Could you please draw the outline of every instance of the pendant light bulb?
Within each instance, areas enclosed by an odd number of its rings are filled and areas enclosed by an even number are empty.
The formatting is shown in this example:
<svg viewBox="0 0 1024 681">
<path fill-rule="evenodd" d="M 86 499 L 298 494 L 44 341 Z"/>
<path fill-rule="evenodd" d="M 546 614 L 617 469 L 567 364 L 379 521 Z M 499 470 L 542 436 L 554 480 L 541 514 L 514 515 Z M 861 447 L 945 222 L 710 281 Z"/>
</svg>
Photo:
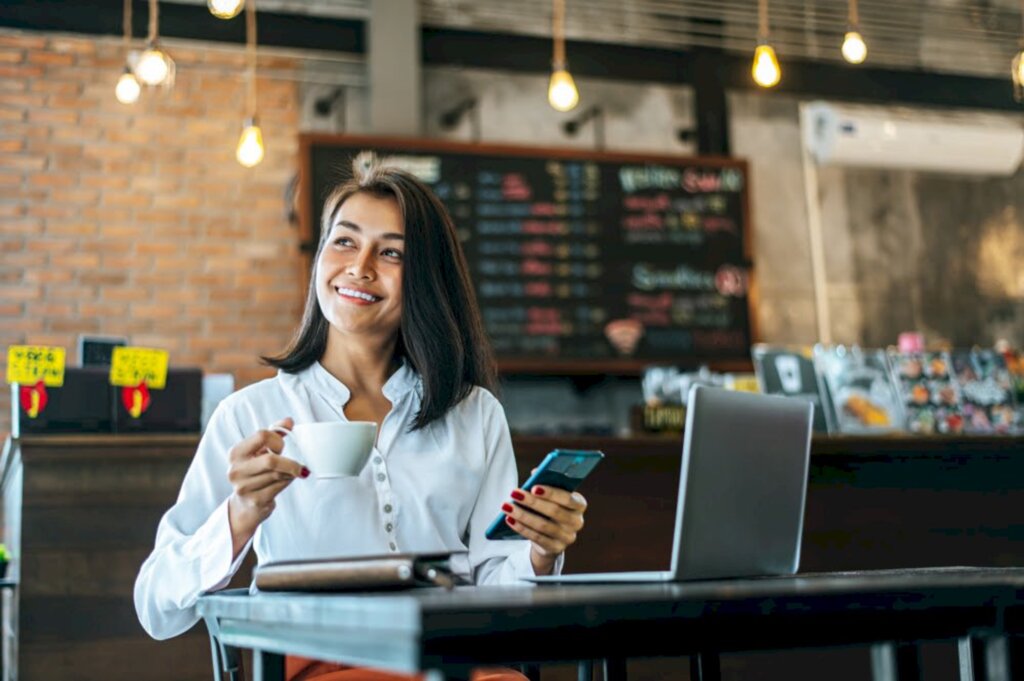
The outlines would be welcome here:
<svg viewBox="0 0 1024 681">
<path fill-rule="evenodd" d="M 115 95 L 118 101 L 124 104 L 134 104 L 138 99 L 141 92 L 141 87 L 135 76 L 127 66 L 119 79 L 115 88 Z"/>
<path fill-rule="evenodd" d="M 236 158 L 241 165 L 250 168 L 260 163 L 264 157 L 265 152 L 262 133 L 255 116 L 246 120 L 243 131 L 240 137 L 236 151 Z"/>
<path fill-rule="evenodd" d="M 231 19 L 238 15 L 244 7 L 246 0 L 208 0 L 208 9 L 215 17 L 226 20 Z"/>
<path fill-rule="evenodd" d="M 1024 88 L 1024 49 L 1022 49 L 1012 61 L 1012 76 L 1014 83 L 1017 88 Z"/>
<path fill-rule="evenodd" d="M 850 30 L 845 35 L 841 50 L 843 56 L 846 61 L 852 64 L 860 64 L 865 61 L 867 53 L 867 47 L 860 33 L 855 30 Z"/>
<path fill-rule="evenodd" d="M 579 101 L 579 94 L 571 74 L 563 67 L 556 66 L 552 73 L 549 84 L 548 99 L 551 106 L 558 111 L 563 112 L 569 111 L 576 107 Z"/>
<path fill-rule="evenodd" d="M 151 43 L 139 58 L 135 68 L 135 75 L 146 85 L 155 86 L 164 83 L 168 78 L 173 67 L 173 63 L 169 56 L 158 47 L 155 43 Z"/>
<path fill-rule="evenodd" d="M 756 47 L 752 68 L 752 75 L 755 82 L 762 87 L 769 88 L 778 84 L 781 78 L 781 69 L 774 50 L 770 44 L 764 43 Z"/>
</svg>

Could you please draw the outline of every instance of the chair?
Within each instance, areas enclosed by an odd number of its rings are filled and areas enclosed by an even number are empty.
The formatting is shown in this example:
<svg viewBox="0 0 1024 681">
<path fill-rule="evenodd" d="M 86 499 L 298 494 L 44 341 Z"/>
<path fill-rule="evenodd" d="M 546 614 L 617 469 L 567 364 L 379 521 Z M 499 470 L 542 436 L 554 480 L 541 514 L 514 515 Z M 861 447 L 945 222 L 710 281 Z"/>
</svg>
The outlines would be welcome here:
<svg viewBox="0 0 1024 681">
<path fill-rule="evenodd" d="M 215 681 L 244 681 L 241 653 L 239 649 L 222 643 L 220 639 L 219 624 L 215 618 L 204 618 L 210 640 L 213 669 L 213 677 Z M 237 589 L 229 589 L 219 592 L 225 595 L 246 595 L 249 589 L 239 588 Z"/>
</svg>

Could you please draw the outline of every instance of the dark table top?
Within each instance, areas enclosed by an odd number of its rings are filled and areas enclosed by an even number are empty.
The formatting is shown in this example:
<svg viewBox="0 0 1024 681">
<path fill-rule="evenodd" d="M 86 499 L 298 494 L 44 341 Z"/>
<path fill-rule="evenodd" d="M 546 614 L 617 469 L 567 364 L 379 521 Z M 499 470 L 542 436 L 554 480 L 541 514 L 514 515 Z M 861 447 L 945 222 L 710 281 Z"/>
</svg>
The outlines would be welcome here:
<svg viewBox="0 0 1024 681">
<path fill-rule="evenodd" d="M 1004 625 L 1002 614 L 1024 604 L 1024 568 L 978 568 L 956 567 L 799 575 L 787 577 L 653 584 L 619 584 L 474 587 L 349 594 L 263 593 L 250 596 L 209 595 L 199 600 L 201 614 L 219 619 L 225 643 L 412 672 L 458 661 L 480 663 L 571 660 L 612 656 L 685 655 L 708 650 L 723 651 L 825 646 L 896 640 L 947 640 L 971 634 L 1000 633 Z"/>
</svg>

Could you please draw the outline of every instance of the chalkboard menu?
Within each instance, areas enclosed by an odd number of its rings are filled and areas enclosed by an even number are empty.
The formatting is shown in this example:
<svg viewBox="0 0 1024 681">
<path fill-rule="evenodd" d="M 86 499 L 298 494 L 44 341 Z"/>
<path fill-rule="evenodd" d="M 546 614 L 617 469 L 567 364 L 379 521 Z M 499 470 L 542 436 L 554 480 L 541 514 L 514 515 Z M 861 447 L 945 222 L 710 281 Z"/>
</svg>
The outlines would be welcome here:
<svg viewBox="0 0 1024 681">
<path fill-rule="evenodd" d="M 301 137 L 303 161 L 303 221 L 309 243 L 317 243 L 323 199 L 335 184 L 351 176 L 352 160 L 361 151 L 373 151 L 381 160 L 407 169 L 431 186 L 451 212 L 466 253 L 487 330 L 503 366 L 564 368 L 585 363 L 593 368 L 638 367 L 651 363 L 692 364 L 696 362 L 747 365 L 752 341 L 746 163 L 723 159 L 632 155 L 365 137 L 308 135 Z"/>
</svg>

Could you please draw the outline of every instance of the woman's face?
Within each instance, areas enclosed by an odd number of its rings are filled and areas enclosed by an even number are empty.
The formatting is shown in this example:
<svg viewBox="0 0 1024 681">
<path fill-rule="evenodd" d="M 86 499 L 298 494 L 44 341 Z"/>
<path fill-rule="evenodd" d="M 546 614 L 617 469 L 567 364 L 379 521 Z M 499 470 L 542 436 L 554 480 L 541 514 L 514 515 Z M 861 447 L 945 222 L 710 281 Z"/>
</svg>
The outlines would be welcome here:
<svg viewBox="0 0 1024 681">
<path fill-rule="evenodd" d="M 379 338 L 382 342 L 396 336 L 400 325 L 402 306 L 402 283 L 405 228 L 397 202 L 391 197 L 380 198 L 364 193 L 356 193 L 347 199 L 338 210 L 318 259 L 316 269 L 316 288 L 319 305 L 333 332 Z"/>
</svg>

